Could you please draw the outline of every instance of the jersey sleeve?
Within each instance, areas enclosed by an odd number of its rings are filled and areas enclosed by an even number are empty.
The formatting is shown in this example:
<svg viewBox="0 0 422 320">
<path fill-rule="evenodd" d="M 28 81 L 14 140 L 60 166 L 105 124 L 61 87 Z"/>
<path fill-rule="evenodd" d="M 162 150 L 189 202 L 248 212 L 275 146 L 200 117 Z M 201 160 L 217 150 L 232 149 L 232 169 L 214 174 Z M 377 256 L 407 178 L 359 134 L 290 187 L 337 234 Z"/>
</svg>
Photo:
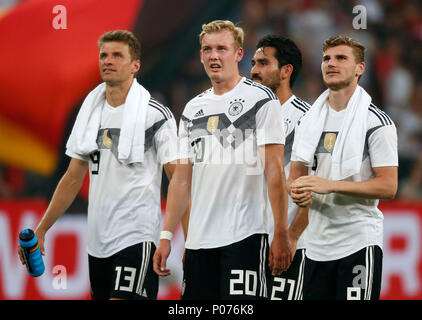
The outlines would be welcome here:
<svg viewBox="0 0 422 320">
<path fill-rule="evenodd" d="M 292 152 L 290 161 L 293 162 L 297 162 L 305 166 L 309 166 L 308 162 L 297 155 L 293 148 L 292 147 Z M 297 136 L 298 128 L 300 125 L 300 118 L 295 124 L 294 136 L 293 140 L 294 142 L 297 141 L 298 137 Z M 293 144 L 294 146 L 294 143 Z"/>
<path fill-rule="evenodd" d="M 389 125 L 387 126 L 383 126 L 374 131 L 368 138 L 368 143 L 369 151 L 371 162 L 372 167 L 398 166 L 398 160 L 397 137 L 397 131 L 395 125 Z"/>
<path fill-rule="evenodd" d="M 177 159 L 177 139 L 178 141 L 177 134 L 177 126 L 174 117 L 170 117 L 172 118 L 167 119 L 160 128 L 155 135 L 154 140 L 157 152 L 157 158 L 160 164 L 164 164 L 168 163 Z"/>
<path fill-rule="evenodd" d="M 83 156 L 73 152 L 69 149 L 66 149 L 65 154 L 70 157 L 73 158 L 84 161 L 88 162 L 89 160 L 89 156 Z"/>
<path fill-rule="evenodd" d="M 189 132 L 188 127 L 190 122 L 188 118 L 183 115 L 182 115 L 179 123 L 178 140 L 178 158 L 181 159 L 190 159 L 192 158 L 192 154 L 190 146 L 189 137 Z"/>
<path fill-rule="evenodd" d="M 256 125 L 257 145 L 260 146 L 268 144 L 285 144 L 285 131 L 283 117 L 281 110 L 280 104 L 278 100 L 270 100 L 261 107 L 256 114 Z"/>
</svg>

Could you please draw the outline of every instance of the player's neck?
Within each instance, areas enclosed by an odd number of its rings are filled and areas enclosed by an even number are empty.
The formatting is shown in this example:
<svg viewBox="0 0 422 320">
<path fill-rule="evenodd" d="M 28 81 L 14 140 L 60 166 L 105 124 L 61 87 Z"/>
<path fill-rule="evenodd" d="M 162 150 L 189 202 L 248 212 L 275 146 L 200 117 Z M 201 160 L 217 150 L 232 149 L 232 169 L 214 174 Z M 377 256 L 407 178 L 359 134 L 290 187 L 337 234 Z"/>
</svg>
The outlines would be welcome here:
<svg viewBox="0 0 422 320">
<path fill-rule="evenodd" d="M 279 100 L 281 105 L 283 105 L 293 94 L 290 88 L 290 86 L 286 86 L 281 83 L 279 87 L 277 89 L 275 93 L 277 96 Z"/>
<path fill-rule="evenodd" d="M 133 81 L 133 78 L 116 85 L 112 85 L 106 84 L 106 99 L 108 104 L 113 107 L 116 107 L 124 104 L 126 100 L 127 95 L 129 91 Z"/>
<path fill-rule="evenodd" d="M 229 79 L 221 81 L 217 81 L 211 80 L 213 88 L 214 94 L 218 95 L 222 95 L 227 92 L 231 91 L 239 82 L 242 78 L 239 74 L 235 74 L 237 75 Z"/>
<path fill-rule="evenodd" d="M 354 84 L 339 90 L 331 90 L 330 88 L 329 95 L 329 101 L 331 108 L 335 110 L 336 111 L 340 111 L 346 108 L 349 101 L 355 90 L 358 84 Z"/>
</svg>

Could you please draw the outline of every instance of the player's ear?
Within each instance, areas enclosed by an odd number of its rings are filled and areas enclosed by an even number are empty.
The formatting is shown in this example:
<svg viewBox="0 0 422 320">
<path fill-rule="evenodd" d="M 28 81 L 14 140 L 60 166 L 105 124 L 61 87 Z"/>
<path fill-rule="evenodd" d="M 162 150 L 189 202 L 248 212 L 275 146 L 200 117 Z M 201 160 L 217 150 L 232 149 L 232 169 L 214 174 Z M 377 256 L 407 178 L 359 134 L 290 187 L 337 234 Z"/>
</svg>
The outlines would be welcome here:
<svg viewBox="0 0 422 320">
<path fill-rule="evenodd" d="M 364 73 L 365 69 L 365 63 L 363 62 L 361 62 L 357 64 L 356 71 L 356 75 L 359 77 Z"/>
<path fill-rule="evenodd" d="M 244 51 L 242 47 L 240 47 L 236 49 L 236 61 L 239 62 L 242 60 L 244 53 Z"/>
<path fill-rule="evenodd" d="M 293 65 L 289 64 L 285 64 L 287 65 L 282 66 L 280 72 L 280 80 L 290 79 L 288 78 L 290 78 L 293 71 Z"/>
<path fill-rule="evenodd" d="M 141 65 L 141 61 L 138 59 L 136 60 L 135 60 L 133 64 L 133 68 L 132 72 L 135 74 L 136 73 L 140 70 Z"/>
</svg>

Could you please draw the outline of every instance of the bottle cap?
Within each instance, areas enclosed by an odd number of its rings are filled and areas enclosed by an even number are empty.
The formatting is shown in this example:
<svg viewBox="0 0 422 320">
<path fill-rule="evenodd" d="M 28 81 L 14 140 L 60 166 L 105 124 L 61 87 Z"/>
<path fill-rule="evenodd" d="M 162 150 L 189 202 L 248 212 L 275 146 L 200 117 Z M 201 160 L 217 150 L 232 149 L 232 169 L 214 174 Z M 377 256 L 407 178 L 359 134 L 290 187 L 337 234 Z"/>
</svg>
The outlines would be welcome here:
<svg viewBox="0 0 422 320">
<path fill-rule="evenodd" d="M 29 241 L 34 237 L 34 233 L 33 230 L 29 229 L 23 229 L 19 234 L 19 239 L 23 241 Z"/>
</svg>

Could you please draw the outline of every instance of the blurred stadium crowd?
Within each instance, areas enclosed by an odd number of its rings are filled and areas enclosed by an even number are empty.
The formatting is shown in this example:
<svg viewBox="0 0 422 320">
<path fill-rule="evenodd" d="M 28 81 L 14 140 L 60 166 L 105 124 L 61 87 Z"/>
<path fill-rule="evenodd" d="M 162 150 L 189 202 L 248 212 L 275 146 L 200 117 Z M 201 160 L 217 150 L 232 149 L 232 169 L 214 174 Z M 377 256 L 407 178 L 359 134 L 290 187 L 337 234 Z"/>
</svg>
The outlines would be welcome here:
<svg viewBox="0 0 422 320">
<path fill-rule="evenodd" d="M 279 34 L 291 37 L 297 44 L 303 53 L 303 66 L 302 71 L 293 89 L 294 93 L 312 104 L 319 95 L 325 89 L 321 79 L 320 69 L 322 46 L 324 39 L 333 34 L 346 34 L 356 38 L 366 46 L 366 71 L 359 83 L 373 96 L 373 103 L 388 113 L 395 122 L 398 129 L 399 169 L 399 189 L 397 198 L 405 199 L 422 200 L 422 2 L 418 0 L 346 0 L 342 1 L 320 0 L 245 0 L 237 2 L 237 6 L 230 18 L 245 30 L 244 57 L 240 65 L 242 74 L 248 77 L 256 44 L 261 37 L 267 34 Z M 182 61 L 177 75 L 169 86 L 164 90 L 149 87 L 155 97 L 170 108 L 178 121 L 187 101 L 210 86 L 199 59 L 199 41 L 191 54 Z M 41 187 L 43 178 L 32 173 L 4 166 L 0 163 L 0 198 L 44 196 Z M 367 29 L 354 29 L 352 22 L 356 15 L 352 10 L 357 5 L 362 5 L 366 9 L 367 19 Z M 0 5 L 12 5 L 19 1 L 7 0 L 0 0 Z"/>
</svg>

